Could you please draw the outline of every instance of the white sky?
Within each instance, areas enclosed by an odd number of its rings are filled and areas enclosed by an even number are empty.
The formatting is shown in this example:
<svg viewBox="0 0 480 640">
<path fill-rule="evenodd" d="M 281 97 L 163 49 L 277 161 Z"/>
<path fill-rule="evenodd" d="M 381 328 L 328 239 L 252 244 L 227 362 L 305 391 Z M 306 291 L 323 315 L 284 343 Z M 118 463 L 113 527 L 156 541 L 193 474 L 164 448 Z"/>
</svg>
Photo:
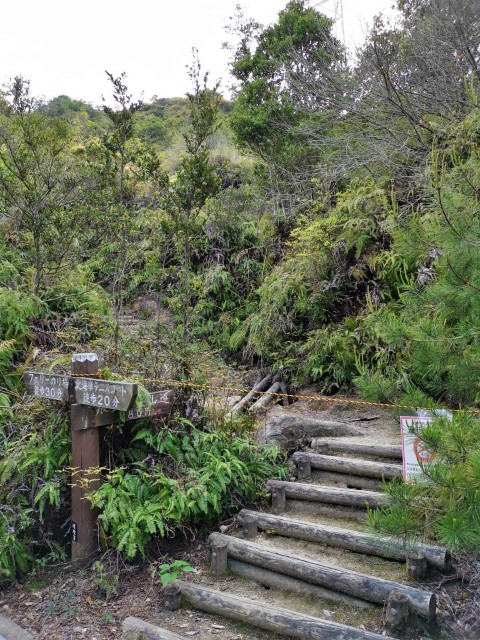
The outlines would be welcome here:
<svg viewBox="0 0 480 640">
<path fill-rule="evenodd" d="M 239 1 L 244 7 L 246 15 L 266 24 L 274 22 L 279 11 L 285 7 L 287 0 L 130 0 L 83 0 L 77 3 L 70 0 L 13 0 L 3 3 L 0 27 L 0 82 L 19 74 L 30 79 L 33 95 L 50 98 L 63 94 L 88 101 L 95 105 L 101 104 L 101 95 L 111 93 L 104 71 L 108 70 L 116 75 L 125 70 L 129 89 L 137 99 L 143 90 L 145 101 L 156 94 L 160 97 L 183 96 L 190 88 L 190 83 L 184 66 L 191 62 L 191 51 L 193 44 L 198 48 L 203 70 L 210 70 L 212 81 L 222 77 L 223 90 L 230 85 L 226 68 L 227 52 L 221 50 L 221 44 L 226 38 L 224 27 Z M 381 11 L 390 13 L 392 0 L 343 0 L 345 29 L 348 45 L 361 42 L 367 21 Z M 319 10 L 329 15 L 328 7 L 334 4 L 333 0 Z M 310 0 L 313 7 L 319 0 Z"/>
</svg>

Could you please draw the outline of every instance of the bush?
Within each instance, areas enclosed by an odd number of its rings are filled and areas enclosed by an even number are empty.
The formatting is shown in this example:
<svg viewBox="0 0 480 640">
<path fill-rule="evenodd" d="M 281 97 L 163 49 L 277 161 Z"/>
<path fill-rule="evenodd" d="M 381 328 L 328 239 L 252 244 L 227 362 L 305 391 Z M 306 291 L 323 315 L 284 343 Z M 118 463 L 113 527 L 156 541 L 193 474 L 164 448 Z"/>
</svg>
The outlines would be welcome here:
<svg viewBox="0 0 480 640">
<path fill-rule="evenodd" d="M 456 413 L 451 421 L 444 417 L 436 419 L 422 431 L 421 438 L 434 455 L 433 461 L 423 467 L 424 476 L 419 480 L 407 483 L 393 482 L 385 488 L 393 500 L 390 506 L 369 512 L 369 522 L 376 530 L 410 539 L 432 540 L 458 552 L 478 552 L 480 545 L 480 418 L 468 413 Z"/>
<path fill-rule="evenodd" d="M 259 445 L 244 437 L 233 436 L 226 432 L 204 432 L 189 426 L 188 431 L 184 426 L 175 433 L 169 428 L 154 433 L 150 428 L 141 429 L 135 436 L 130 452 L 123 452 L 126 457 L 143 459 L 112 470 L 101 487 L 89 496 L 93 506 L 101 510 L 99 517 L 104 543 L 121 551 L 127 558 L 146 555 L 148 543 L 156 536 L 161 537 L 187 525 L 205 528 L 221 515 L 233 513 L 262 494 L 264 481 L 268 478 L 286 476 L 286 467 L 279 465 L 280 455 L 278 449 L 265 445 Z"/>
</svg>

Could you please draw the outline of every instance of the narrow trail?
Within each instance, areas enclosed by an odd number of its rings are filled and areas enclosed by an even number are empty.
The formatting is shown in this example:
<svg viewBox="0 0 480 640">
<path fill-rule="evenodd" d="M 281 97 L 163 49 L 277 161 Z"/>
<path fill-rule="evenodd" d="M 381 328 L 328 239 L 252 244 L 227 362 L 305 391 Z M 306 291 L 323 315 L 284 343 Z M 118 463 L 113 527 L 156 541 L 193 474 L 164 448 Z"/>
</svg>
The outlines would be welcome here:
<svg viewBox="0 0 480 640">
<path fill-rule="evenodd" d="M 398 541 L 378 538 L 366 529 L 366 509 L 388 501 L 383 482 L 402 475 L 399 424 L 387 410 L 358 408 L 343 404 L 302 401 L 288 407 L 275 405 L 259 423 L 258 439 L 291 442 L 292 425 L 308 424 L 310 429 L 299 429 L 298 448 L 291 457 L 292 475 L 287 481 L 272 481 L 267 485 L 271 495 L 271 507 L 263 511 L 244 510 L 238 514 L 233 525 L 210 535 L 208 544 L 212 568 L 196 575 L 189 581 L 178 581 L 168 587 L 164 596 L 166 608 L 143 632 L 145 637 L 159 640 L 193 637 L 204 640 L 216 634 L 219 638 L 242 640 L 285 638 L 317 638 L 341 640 L 421 637 L 420 629 L 433 629 L 436 610 L 435 597 L 428 585 L 449 569 L 449 556 L 444 549 L 424 546 L 406 549 Z M 125 638 L 137 638 L 140 622 L 133 617 L 124 622 Z M 353 435 L 335 437 L 327 426 L 340 423 Z M 406 552 L 413 556 L 407 571 Z M 408 624 L 404 620 L 408 608 Z"/>
</svg>

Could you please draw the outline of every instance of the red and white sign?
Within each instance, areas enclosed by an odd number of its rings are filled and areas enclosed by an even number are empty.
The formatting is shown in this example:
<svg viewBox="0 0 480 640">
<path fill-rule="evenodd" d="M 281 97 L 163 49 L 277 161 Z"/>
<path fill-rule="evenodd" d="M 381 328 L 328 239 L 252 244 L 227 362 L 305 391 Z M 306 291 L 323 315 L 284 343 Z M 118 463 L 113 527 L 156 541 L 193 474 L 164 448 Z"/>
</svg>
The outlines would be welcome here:
<svg viewBox="0 0 480 640">
<path fill-rule="evenodd" d="M 432 461 L 432 452 L 425 447 L 421 437 L 421 431 L 425 426 L 433 421 L 434 417 L 426 417 L 404 416 L 400 418 L 400 425 L 402 438 L 403 466 L 403 478 L 405 482 L 416 478 L 417 479 L 423 475 L 422 465 L 427 464 Z"/>
</svg>

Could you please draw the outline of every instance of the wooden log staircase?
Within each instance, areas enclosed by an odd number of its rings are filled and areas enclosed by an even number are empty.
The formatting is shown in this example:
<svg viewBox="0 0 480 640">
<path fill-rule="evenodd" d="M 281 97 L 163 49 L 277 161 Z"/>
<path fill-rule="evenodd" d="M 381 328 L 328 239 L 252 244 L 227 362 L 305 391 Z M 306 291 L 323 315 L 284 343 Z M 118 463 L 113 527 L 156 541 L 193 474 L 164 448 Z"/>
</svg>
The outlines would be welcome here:
<svg viewBox="0 0 480 640">
<path fill-rule="evenodd" d="M 408 544 L 398 539 L 377 535 L 367 530 L 365 523 L 367 509 L 388 505 L 389 497 L 384 491 L 385 484 L 402 476 L 400 444 L 371 444 L 358 438 L 312 438 L 310 451 L 295 452 L 291 459 L 296 468 L 297 481 L 270 481 L 267 486 L 272 502 L 270 511 L 243 510 L 237 515 L 238 528 L 229 534 L 211 533 L 208 542 L 211 553 L 213 577 L 221 580 L 224 575 L 233 574 L 275 593 L 303 594 L 311 604 L 328 602 L 332 616 L 348 607 L 358 611 L 357 621 L 368 611 L 374 613 L 365 618 L 366 622 L 351 626 L 324 618 L 324 604 L 320 605 L 318 618 L 295 608 L 275 607 L 271 603 L 238 595 L 230 588 L 219 590 L 198 582 L 177 581 L 168 587 L 168 597 L 175 607 L 185 606 L 266 630 L 287 638 L 334 640 L 372 640 L 404 637 L 404 628 L 414 620 L 423 620 L 424 625 L 434 624 L 436 613 L 436 597 L 428 588 L 425 573 L 448 572 L 452 563 L 447 549 L 423 543 Z M 142 630 L 145 637 L 159 640 L 180 637 L 156 626 L 156 632 Z M 126 630 L 134 627 L 130 618 Z"/>
</svg>

